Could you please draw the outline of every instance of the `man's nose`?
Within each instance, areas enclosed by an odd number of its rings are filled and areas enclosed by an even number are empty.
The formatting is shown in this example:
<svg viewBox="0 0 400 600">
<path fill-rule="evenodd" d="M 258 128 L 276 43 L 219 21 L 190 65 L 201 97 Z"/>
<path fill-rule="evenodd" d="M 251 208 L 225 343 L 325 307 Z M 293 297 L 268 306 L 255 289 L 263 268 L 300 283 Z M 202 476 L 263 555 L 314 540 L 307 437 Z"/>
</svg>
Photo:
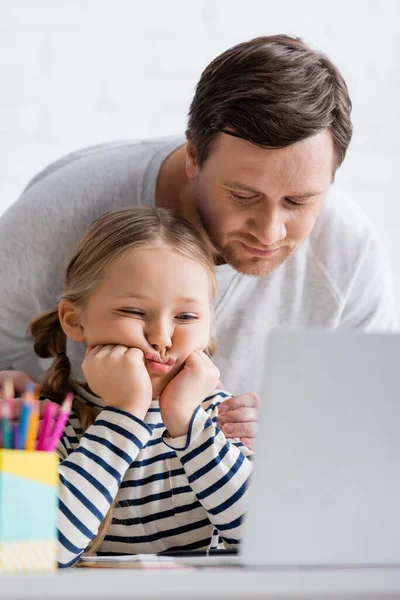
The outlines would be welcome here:
<svg viewBox="0 0 400 600">
<path fill-rule="evenodd" d="M 276 208 L 267 210 L 265 208 L 257 215 L 257 219 L 254 223 L 254 227 L 252 231 L 259 241 L 261 243 L 265 246 L 274 246 L 278 242 L 286 238 L 286 228 L 284 215 L 280 209 Z"/>
</svg>

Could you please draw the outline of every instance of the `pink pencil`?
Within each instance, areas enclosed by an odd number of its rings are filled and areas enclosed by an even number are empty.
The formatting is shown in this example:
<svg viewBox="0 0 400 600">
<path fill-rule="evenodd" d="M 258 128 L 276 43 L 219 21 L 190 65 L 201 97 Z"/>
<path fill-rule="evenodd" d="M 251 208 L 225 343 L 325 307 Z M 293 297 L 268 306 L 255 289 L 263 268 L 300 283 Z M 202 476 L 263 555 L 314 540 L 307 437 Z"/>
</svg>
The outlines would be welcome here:
<svg viewBox="0 0 400 600">
<path fill-rule="evenodd" d="M 58 412 L 58 407 L 55 403 L 51 402 L 46 402 L 43 413 L 43 418 L 40 425 L 36 447 L 36 450 L 44 450 L 45 440 L 51 436 L 53 431 L 52 425 L 55 425 L 54 421 Z"/>
<path fill-rule="evenodd" d="M 42 450 L 47 451 L 53 451 L 56 447 L 58 443 L 61 438 L 64 428 L 68 420 L 71 410 L 74 397 L 73 393 L 68 393 L 62 404 L 60 412 L 52 433 L 51 437 L 42 444 Z"/>
</svg>

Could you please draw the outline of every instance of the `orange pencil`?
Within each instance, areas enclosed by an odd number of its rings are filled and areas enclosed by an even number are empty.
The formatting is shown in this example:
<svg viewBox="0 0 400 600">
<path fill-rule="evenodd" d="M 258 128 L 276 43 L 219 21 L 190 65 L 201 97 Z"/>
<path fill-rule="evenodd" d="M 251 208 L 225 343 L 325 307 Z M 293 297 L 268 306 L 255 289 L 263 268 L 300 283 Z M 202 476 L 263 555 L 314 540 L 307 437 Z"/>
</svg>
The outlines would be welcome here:
<svg viewBox="0 0 400 600">
<path fill-rule="evenodd" d="M 27 437 L 25 449 L 29 451 L 35 450 L 37 436 L 39 424 L 39 406 L 37 401 L 33 401 L 29 421 Z"/>
<path fill-rule="evenodd" d="M 26 394 L 28 402 L 31 404 L 31 410 L 29 418 L 25 448 L 26 450 L 31 451 L 35 450 L 36 444 L 37 435 L 39 426 L 39 403 L 37 399 L 36 390 L 32 393 L 30 391 Z"/>
</svg>

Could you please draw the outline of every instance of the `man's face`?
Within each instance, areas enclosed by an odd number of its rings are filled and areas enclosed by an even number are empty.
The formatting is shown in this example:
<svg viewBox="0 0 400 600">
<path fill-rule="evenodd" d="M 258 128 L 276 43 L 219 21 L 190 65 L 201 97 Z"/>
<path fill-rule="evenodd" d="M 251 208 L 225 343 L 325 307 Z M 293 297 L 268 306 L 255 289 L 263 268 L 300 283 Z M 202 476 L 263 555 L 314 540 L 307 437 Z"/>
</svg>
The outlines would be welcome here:
<svg viewBox="0 0 400 600">
<path fill-rule="evenodd" d="M 188 142 L 186 164 L 188 177 L 193 181 L 197 213 L 213 247 L 217 262 L 226 262 L 243 274 L 255 276 L 265 275 L 271 272 L 290 256 L 311 233 L 332 179 L 334 160 L 333 142 L 329 131 L 325 131 L 283 149 L 263 149 L 245 140 L 221 133 L 217 134 L 208 157 L 201 169 L 197 168 L 195 150 Z"/>
</svg>

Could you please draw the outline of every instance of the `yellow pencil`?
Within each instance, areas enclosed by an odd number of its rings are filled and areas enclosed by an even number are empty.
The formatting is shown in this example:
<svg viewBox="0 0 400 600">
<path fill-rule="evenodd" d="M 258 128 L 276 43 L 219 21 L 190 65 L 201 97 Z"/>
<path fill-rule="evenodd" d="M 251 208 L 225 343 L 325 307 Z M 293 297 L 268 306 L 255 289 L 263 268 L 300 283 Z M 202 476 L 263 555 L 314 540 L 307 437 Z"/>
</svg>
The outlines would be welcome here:
<svg viewBox="0 0 400 600">
<path fill-rule="evenodd" d="M 38 401 L 34 400 L 32 402 L 32 409 L 30 415 L 25 449 L 29 451 L 35 450 L 38 430 L 39 424 L 39 405 Z"/>
</svg>

